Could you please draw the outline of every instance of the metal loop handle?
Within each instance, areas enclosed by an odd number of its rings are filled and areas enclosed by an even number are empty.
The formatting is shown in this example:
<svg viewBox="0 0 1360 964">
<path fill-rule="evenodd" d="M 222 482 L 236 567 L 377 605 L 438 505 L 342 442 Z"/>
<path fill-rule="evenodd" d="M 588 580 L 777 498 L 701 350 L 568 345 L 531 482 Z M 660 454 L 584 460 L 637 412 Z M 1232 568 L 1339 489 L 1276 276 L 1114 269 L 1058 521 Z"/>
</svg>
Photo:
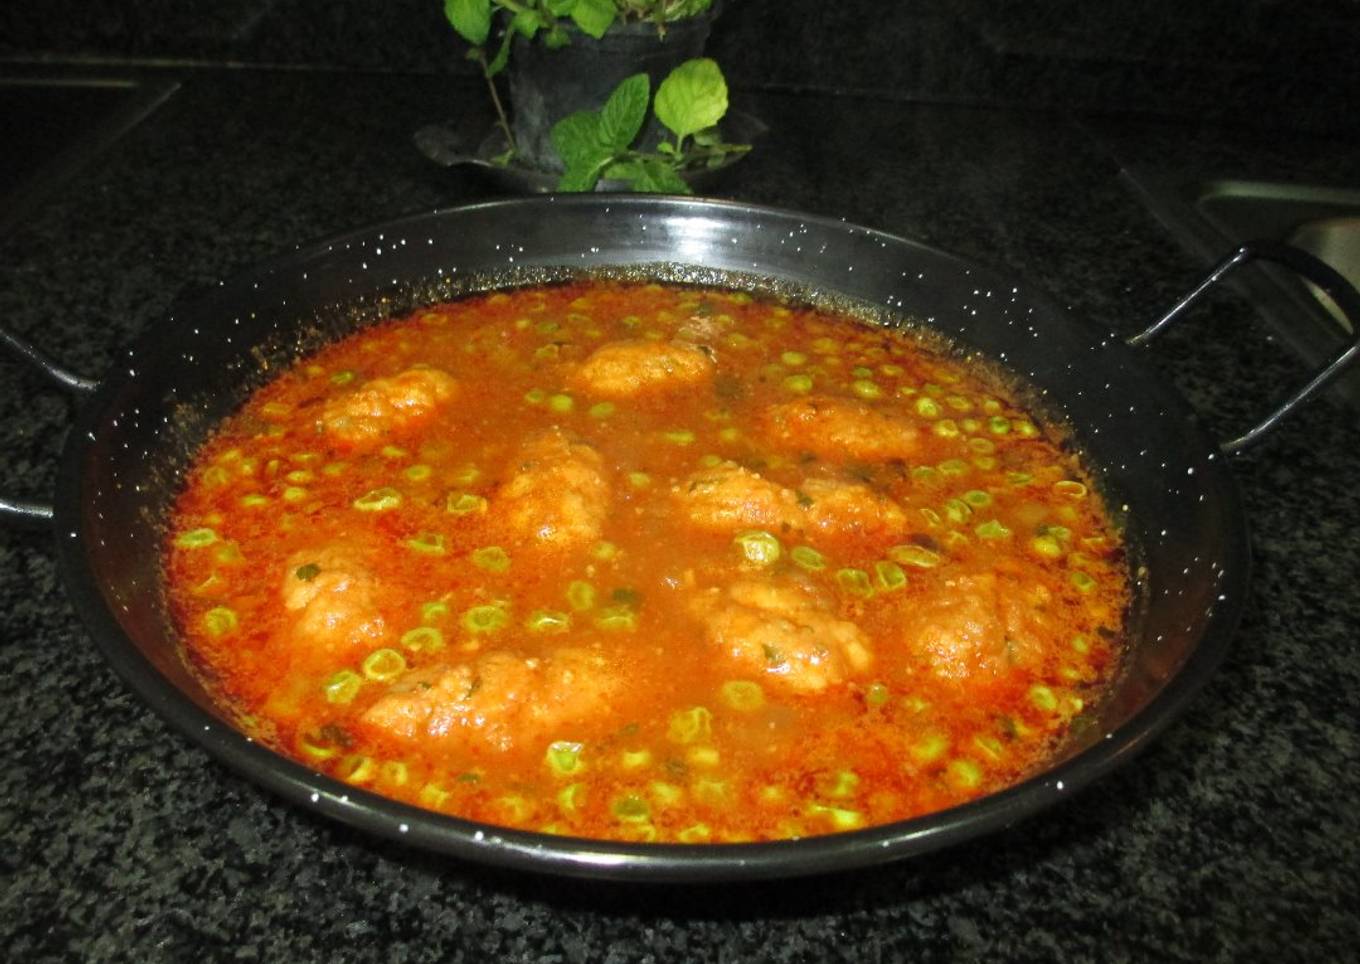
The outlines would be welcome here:
<svg viewBox="0 0 1360 964">
<path fill-rule="evenodd" d="M 1151 326 L 1127 340 L 1127 345 L 1143 347 L 1180 317 L 1214 285 L 1235 268 L 1256 259 L 1273 262 L 1290 269 L 1327 293 L 1341 310 L 1356 334 L 1355 339 L 1317 372 L 1313 377 L 1245 433 L 1224 443 L 1219 447 L 1227 454 L 1236 454 L 1256 444 L 1282 420 L 1335 380 L 1360 357 L 1360 293 L 1340 274 L 1324 262 L 1309 253 L 1289 245 L 1271 240 L 1255 240 L 1244 244 L 1214 267 L 1201 283 Z"/>
<path fill-rule="evenodd" d="M 56 386 L 74 395 L 86 395 L 91 393 L 99 386 L 96 381 L 82 377 L 57 364 L 31 344 L 0 328 L 0 347 L 8 354 L 42 373 Z M 48 503 L 0 496 L 0 522 L 26 528 L 39 528 L 50 526 L 54 513 L 53 506 Z"/>
</svg>

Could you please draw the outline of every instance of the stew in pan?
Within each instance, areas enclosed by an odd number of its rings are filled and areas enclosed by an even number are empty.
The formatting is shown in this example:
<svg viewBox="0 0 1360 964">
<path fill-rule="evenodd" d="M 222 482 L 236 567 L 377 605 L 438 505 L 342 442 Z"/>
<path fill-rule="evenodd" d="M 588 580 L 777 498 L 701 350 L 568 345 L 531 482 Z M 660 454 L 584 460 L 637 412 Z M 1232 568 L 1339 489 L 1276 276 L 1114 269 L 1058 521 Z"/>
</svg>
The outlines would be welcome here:
<svg viewBox="0 0 1360 964">
<path fill-rule="evenodd" d="M 388 796 L 488 823 L 594 838 L 692 843 L 794 838 L 898 821 L 992 793 L 1038 770 L 1096 703 L 1121 662 L 1130 577 L 1120 531 L 1061 432 L 1025 404 L 1025 393 L 932 336 L 869 325 L 818 308 L 724 290 L 586 279 L 468 297 L 370 328 L 303 359 L 255 394 L 200 450 L 177 501 L 165 554 L 171 608 L 194 668 L 257 738 L 310 765 Z"/>
</svg>

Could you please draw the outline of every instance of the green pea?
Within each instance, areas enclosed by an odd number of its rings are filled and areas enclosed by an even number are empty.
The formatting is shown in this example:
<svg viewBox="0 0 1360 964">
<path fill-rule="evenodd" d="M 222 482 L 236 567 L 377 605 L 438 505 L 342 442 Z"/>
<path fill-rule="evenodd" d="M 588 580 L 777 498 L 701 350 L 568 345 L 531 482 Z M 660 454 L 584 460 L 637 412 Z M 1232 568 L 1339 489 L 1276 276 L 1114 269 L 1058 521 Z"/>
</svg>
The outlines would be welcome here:
<svg viewBox="0 0 1360 964">
<path fill-rule="evenodd" d="M 760 530 L 751 530 L 738 534 L 733 540 L 747 561 L 759 566 L 770 566 L 781 558 L 781 544 L 775 536 L 768 532 Z"/>
</svg>

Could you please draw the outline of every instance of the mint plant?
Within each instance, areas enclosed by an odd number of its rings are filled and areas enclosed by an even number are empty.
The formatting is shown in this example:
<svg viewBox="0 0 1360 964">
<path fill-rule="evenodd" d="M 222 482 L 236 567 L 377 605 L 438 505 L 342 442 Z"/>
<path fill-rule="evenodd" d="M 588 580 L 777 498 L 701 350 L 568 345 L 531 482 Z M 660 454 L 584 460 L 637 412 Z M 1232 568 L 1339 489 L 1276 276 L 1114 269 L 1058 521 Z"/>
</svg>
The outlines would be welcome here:
<svg viewBox="0 0 1360 964">
<path fill-rule="evenodd" d="M 663 35 L 666 23 L 700 14 L 709 9 L 714 0 L 443 0 L 445 17 L 454 29 L 470 46 L 467 57 L 480 65 L 502 131 L 509 149 L 499 160 L 507 163 L 516 151 L 514 137 L 494 81 L 495 76 L 506 67 L 515 35 L 529 40 L 538 39 L 551 49 L 558 49 L 570 43 L 571 35 L 562 23 L 568 20 L 590 37 L 599 40 L 615 22 L 652 21 Z M 499 42 L 493 55 L 489 57 L 487 51 L 498 17 L 501 21 Z"/>
<path fill-rule="evenodd" d="M 566 167 L 557 187 L 563 191 L 593 191 L 601 178 L 626 182 L 635 191 L 692 194 L 681 172 L 719 166 L 732 154 L 748 151 L 751 145 L 723 143 L 717 125 L 728 109 L 727 84 L 715 60 L 697 57 L 678 66 L 659 84 L 652 108 L 659 122 L 674 135 L 674 140 L 663 140 L 652 153 L 633 149 L 645 121 L 651 96 L 649 76 L 641 72 L 621 82 L 598 111 L 580 111 L 560 120 L 551 130 L 552 143 Z"/>
</svg>

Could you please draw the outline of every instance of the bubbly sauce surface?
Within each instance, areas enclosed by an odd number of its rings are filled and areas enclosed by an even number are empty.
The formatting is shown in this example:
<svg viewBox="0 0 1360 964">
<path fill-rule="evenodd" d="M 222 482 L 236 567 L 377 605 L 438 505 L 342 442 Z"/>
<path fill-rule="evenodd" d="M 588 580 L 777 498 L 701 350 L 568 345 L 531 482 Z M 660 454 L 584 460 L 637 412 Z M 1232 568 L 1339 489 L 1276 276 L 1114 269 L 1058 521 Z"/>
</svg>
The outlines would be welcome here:
<svg viewBox="0 0 1360 964">
<path fill-rule="evenodd" d="M 990 794 L 1042 767 L 1078 715 L 1097 701 L 1119 661 L 1129 588 L 1123 544 L 1077 459 L 998 384 L 910 334 L 731 291 L 582 280 L 471 297 L 367 329 L 304 359 L 259 391 L 202 447 L 176 505 L 165 555 L 171 608 L 193 667 L 275 749 L 340 779 L 427 808 L 493 824 L 594 838 L 694 843 L 794 838 L 892 822 Z"/>
</svg>

